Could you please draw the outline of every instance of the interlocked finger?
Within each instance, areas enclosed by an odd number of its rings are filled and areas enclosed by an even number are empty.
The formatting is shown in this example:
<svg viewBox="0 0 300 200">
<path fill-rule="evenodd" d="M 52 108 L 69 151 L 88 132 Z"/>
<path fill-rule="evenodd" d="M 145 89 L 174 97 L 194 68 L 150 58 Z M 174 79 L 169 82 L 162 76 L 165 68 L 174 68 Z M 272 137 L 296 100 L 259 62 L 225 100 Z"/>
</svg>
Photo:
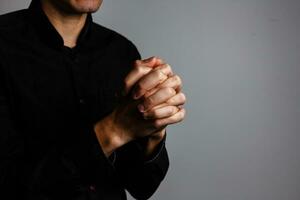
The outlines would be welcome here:
<svg viewBox="0 0 300 200">
<path fill-rule="evenodd" d="M 166 118 L 171 116 L 175 114 L 179 111 L 179 108 L 175 106 L 166 106 L 164 107 L 159 108 L 155 109 L 152 109 L 149 111 L 143 114 L 145 120 L 146 119 L 157 119 Z"/>
<path fill-rule="evenodd" d="M 181 108 L 178 112 L 170 117 L 165 118 L 161 119 L 156 119 L 154 122 L 154 126 L 157 128 L 163 127 L 168 125 L 180 122 L 184 119 L 186 112 L 184 108 Z"/>
<path fill-rule="evenodd" d="M 171 67 L 168 65 L 167 64 L 157 67 L 147 74 L 142 77 L 138 82 L 135 87 L 132 93 L 134 99 L 138 99 L 143 96 L 146 92 L 154 88 L 158 85 L 162 83 L 166 80 L 167 80 L 168 76 L 171 76 L 173 72 L 172 71 Z"/>
<path fill-rule="evenodd" d="M 138 107 L 141 112 L 145 112 L 155 106 L 165 102 L 169 99 L 176 95 L 176 91 L 172 88 L 163 88 L 159 90 L 154 94 L 149 97 L 144 99 L 144 100 Z"/>
<path fill-rule="evenodd" d="M 178 94 L 181 90 L 181 87 L 182 83 L 181 78 L 177 75 L 173 75 L 169 77 L 164 81 L 164 82 L 154 88 L 153 88 L 145 93 L 144 96 L 146 98 L 150 96 L 156 92 L 161 88 L 165 88 L 169 87 L 175 89 Z"/>
<path fill-rule="evenodd" d="M 168 106 L 176 106 L 180 108 L 185 104 L 186 100 L 186 95 L 181 92 L 179 93 L 167 100 L 167 101 L 153 107 L 152 109 L 157 109 Z"/>
</svg>

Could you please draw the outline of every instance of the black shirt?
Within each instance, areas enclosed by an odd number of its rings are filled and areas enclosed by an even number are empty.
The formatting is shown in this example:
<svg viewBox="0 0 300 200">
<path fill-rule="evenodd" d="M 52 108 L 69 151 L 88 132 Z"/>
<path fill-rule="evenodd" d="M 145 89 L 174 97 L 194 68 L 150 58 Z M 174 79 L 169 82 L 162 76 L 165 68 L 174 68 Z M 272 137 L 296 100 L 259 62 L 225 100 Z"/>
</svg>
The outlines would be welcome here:
<svg viewBox="0 0 300 200">
<path fill-rule="evenodd" d="M 142 141 L 137 140 L 129 143 L 117 150 L 110 158 L 106 158 L 98 142 L 93 129 L 94 124 L 108 114 L 113 111 L 118 102 L 116 95 L 122 87 L 122 83 L 127 73 L 131 70 L 132 62 L 140 57 L 136 47 L 128 40 L 119 34 L 93 22 L 90 14 L 80 35 L 75 48 L 65 47 L 61 37 L 52 25 L 42 10 L 39 1 L 33 1 L 29 8 L 0 16 L 0 199 L 7 199 L 49 200 L 56 199 L 126 199 L 125 188 L 137 199 L 147 199 L 153 194 L 166 174 L 169 163 L 164 139 L 156 151 L 148 161 L 144 158 Z"/>
</svg>

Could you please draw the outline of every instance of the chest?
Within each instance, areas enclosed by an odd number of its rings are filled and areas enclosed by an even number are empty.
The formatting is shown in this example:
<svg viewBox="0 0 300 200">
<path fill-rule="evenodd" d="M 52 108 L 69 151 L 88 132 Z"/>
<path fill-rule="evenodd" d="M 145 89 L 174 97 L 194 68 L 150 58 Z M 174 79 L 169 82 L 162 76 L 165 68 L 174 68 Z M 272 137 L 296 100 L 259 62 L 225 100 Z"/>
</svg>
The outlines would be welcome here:
<svg viewBox="0 0 300 200">
<path fill-rule="evenodd" d="M 117 101 L 115 94 L 122 86 L 122 82 L 126 75 L 122 65 L 127 65 L 126 60 L 122 60 L 118 55 L 118 53 L 107 49 L 79 52 L 70 52 L 53 50 L 27 45 L 23 45 L 22 49 L 14 47 L 7 49 L 3 61 L 3 65 L 5 81 L 9 92 L 11 104 L 14 112 L 22 122 L 28 126 L 38 126 L 45 127 L 45 119 L 50 122 L 55 121 L 55 124 L 66 124 L 66 119 L 73 119 L 75 116 L 82 117 L 90 121 L 97 121 L 106 114 L 113 110 L 116 105 Z"/>
</svg>

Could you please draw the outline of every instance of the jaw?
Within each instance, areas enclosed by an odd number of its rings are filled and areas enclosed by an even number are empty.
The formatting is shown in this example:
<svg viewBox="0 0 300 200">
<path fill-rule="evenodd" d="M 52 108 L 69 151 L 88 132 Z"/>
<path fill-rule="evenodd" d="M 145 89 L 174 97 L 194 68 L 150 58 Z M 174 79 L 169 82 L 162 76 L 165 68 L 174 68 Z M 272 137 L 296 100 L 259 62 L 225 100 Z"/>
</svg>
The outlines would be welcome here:
<svg viewBox="0 0 300 200">
<path fill-rule="evenodd" d="M 41 1 L 46 1 L 51 4 L 58 9 L 58 11 L 66 14 L 73 15 L 88 13 L 93 13 L 97 11 L 100 7 L 102 3 L 102 0 L 43 0 Z"/>
<path fill-rule="evenodd" d="M 96 12 L 100 7 L 102 3 L 102 0 L 66 0 L 69 1 L 74 10 L 79 11 L 77 12 L 91 13 Z"/>
</svg>

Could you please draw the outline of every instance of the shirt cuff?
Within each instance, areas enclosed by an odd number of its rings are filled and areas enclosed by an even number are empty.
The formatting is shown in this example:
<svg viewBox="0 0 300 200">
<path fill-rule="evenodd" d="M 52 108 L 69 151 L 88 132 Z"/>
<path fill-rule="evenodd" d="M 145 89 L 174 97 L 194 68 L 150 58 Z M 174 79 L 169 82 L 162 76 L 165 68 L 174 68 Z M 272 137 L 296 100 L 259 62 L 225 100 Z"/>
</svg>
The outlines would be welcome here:
<svg viewBox="0 0 300 200">
<path fill-rule="evenodd" d="M 165 148 L 166 137 L 167 133 L 166 132 L 161 142 L 158 144 L 153 153 L 144 160 L 144 164 L 148 164 L 153 162 L 157 160 L 160 156 L 162 153 L 162 152 Z"/>
<path fill-rule="evenodd" d="M 109 166 L 110 168 L 114 169 L 114 165 L 116 158 L 116 153 L 114 152 L 109 156 L 107 157 L 104 153 L 103 149 L 102 149 L 101 145 L 100 145 L 95 132 L 94 132 L 92 128 L 91 131 L 92 129 L 91 134 L 92 140 L 93 152 L 98 159 L 100 158 L 104 159 Z"/>
</svg>

